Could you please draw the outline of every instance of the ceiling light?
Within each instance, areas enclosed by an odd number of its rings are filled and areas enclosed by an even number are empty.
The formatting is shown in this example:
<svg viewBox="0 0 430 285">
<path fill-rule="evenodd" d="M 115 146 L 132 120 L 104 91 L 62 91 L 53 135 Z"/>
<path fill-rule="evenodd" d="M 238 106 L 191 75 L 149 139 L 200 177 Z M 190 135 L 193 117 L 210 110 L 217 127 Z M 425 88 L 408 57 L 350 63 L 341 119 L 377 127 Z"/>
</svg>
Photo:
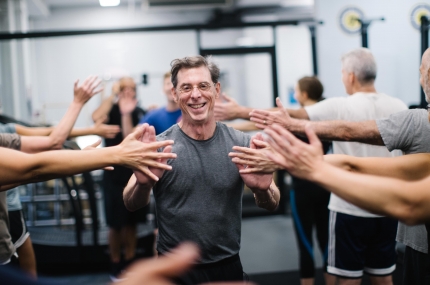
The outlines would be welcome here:
<svg viewBox="0 0 430 285">
<path fill-rule="evenodd" d="M 99 0 L 100 4 L 102 7 L 117 6 L 120 4 L 120 0 Z"/>
</svg>

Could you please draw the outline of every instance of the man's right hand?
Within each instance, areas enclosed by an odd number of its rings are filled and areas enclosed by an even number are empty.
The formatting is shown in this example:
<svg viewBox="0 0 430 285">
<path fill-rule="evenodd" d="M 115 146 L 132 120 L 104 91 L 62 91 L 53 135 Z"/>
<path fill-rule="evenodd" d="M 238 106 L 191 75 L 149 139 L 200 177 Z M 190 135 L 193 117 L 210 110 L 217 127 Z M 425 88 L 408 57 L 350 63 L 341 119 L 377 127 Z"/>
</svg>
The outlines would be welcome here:
<svg viewBox="0 0 430 285">
<path fill-rule="evenodd" d="M 284 107 L 279 97 L 276 99 L 276 103 L 279 109 L 275 111 L 263 110 L 257 109 L 250 112 L 250 120 L 255 122 L 255 126 L 261 129 L 265 129 L 266 127 L 276 123 L 281 126 L 288 129 L 288 127 L 291 123 L 292 119 Z"/>
<path fill-rule="evenodd" d="M 143 137 L 148 137 L 152 136 L 152 132 L 148 135 L 147 133 L 150 128 L 148 124 L 145 124 L 140 127 L 136 128 L 136 130 L 125 138 L 121 144 L 116 147 L 120 147 L 119 156 L 119 164 L 132 169 L 142 180 L 142 182 L 150 182 L 155 183 L 161 177 L 165 170 L 171 170 L 171 166 L 166 163 L 168 159 L 175 159 L 177 155 L 168 151 L 173 143 L 173 140 L 169 140 L 157 142 L 154 140 L 143 139 Z M 164 152 L 157 152 L 158 149 L 163 147 L 168 150 Z M 155 140 L 155 132 L 154 130 L 153 135 Z"/>
<path fill-rule="evenodd" d="M 134 171 L 138 184 L 153 184 L 157 181 L 163 176 L 165 169 L 152 167 L 148 167 L 150 172 L 158 178 L 156 179 L 153 177 L 139 171 Z M 148 143 L 156 143 L 156 137 L 155 128 L 145 123 L 141 126 L 147 129 L 146 130 L 140 139 L 141 142 Z M 172 148 L 170 143 L 164 149 L 160 154 L 173 155 L 176 159 L 176 154 L 171 153 Z M 162 158 L 155 160 L 159 163 L 167 165 L 167 160 L 171 157 Z"/>
</svg>

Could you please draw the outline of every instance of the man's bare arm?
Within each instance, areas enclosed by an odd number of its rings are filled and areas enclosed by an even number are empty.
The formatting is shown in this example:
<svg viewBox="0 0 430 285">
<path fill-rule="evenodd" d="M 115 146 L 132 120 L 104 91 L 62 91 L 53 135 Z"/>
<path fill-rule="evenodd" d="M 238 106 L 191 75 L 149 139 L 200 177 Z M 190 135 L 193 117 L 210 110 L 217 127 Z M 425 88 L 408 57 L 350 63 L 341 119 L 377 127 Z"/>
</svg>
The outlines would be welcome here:
<svg viewBox="0 0 430 285">
<path fill-rule="evenodd" d="M 430 220 L 430 194 L 428 190 L 429 176 L 423 180 L 411 182 L 398 179 L 355 173 L 341 169 L 324 161 L 321 149 L 321 144 L 314 132 L 308 127 L 307 134 L 310 144 L 303 143 L 287 131 L 278 125 L 270 126 L 266 131 L 271 138 L 269 143 L 275 152 L 267 153 L 269 158 L 281 165 L 293 175 L 316 183 L 345 200 L 357 206 L 374 213 L 392 216 L 408 224 L 416 224 Z"/>
<path fill-rule="evenodd" d="M 345 155 L 325 155 L 324 160 L 332 165 L 343 168 L 343 169 L 364 174 L 368 174 L 396 178 L 409 181 L 414 181 L 423 179 L 430 176 L 430 154 L 424 153 L 420 153 L 418 154 L 413 154 L 396 157 L 357 157 Z"/>
<path fill-rule="evenodd" d="M 140 184 L 137 180 L 135 175 L 133 174 L 123 192 L 123 197 L 126 208 L 130 211 L 135 211 L 147 205 L 150 201 L 150 194 L 151 190 L 155 184 L 155 181 L 144 184 Z"/>
<path fill-rule="evenodd" d="M 342 121 L 325 121 L 311 122 L 307 121 L 309 118 L 305 109 L 293 110 L 298 113 L 293 115 L 297 118 L 305 119 L 307 120 L 293 119 L 292 110 L 288 110 L 284 109 L 282 104 L 279 98 L 277 98 L 278 111 L 254 110 L 250 113 L 251 119 L 259 129 L 264 129 L 273 124 L 277 124 L 285 128 L 296 135 L 305 135 L 305 126 L 309 125 L 320 138 L 324 140 L 335 141 L 351 141 L 383 146 L 384 144 L 375 120 L 358 122 Z M 305 113 L 307 118 L 303 117 Z"/>
<path fill-rule="evenodd" d="M 264 191 L 253 191 L 255 200 L 258 207 L 263 208 L 270 211 L 274 211 L 278 207 L 280 199 L 280 191 L 272 179 L 272 183 L 270 185 L 268 190 Z"/>
</svg>

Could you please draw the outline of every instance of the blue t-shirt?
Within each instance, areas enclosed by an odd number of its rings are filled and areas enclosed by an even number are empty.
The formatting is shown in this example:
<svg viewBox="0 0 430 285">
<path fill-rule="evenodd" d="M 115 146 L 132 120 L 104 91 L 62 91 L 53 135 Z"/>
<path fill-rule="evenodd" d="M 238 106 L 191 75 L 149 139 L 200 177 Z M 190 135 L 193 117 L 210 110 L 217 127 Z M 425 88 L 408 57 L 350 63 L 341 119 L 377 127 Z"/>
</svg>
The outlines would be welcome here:
<svg viewBox="0 0 430 285">
<path fill-rule="evenodd" d="M 163 108 L 160 108 L 150 112 L 140 120 L 139 124 L 147 123 L 150 125 L 154 126 L 157 135 L 162 133 L 178 122 L 182 114 L 180 109 L 177 110 L 172 112 L 167 111 L 166 107 L 161 107 Z"/>
</svg>

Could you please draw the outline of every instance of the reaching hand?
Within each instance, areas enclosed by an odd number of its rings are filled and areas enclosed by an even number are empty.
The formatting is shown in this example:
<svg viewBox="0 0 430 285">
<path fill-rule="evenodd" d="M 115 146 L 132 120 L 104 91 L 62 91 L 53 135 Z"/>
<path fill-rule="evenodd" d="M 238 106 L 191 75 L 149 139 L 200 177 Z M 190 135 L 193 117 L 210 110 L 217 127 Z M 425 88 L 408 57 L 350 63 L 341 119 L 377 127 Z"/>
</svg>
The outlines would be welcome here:
<svg viewBox="0 0 430 285">
<path fill-rule="evenodd" d="M 240 106 L 234 99 L 222 93 L 221 98 L 226 102 L 217 102 L 215 103 L 214 112 L 215 119 L 218 121 L 232 120 L 237 118 L 237 111 Z"/>
<path fill-rule="evenodd" d="M 120 126 L 116 125 L 107 125 L 102 123 L 106 120 L 107 116 L 105 116 L 96 121 L 93 127 L 94 129 L 94 134 L 95 134 L 104 138 L 114 138 L 121 130 Z"/>
<path fill-rule="evenodd" d="M 133 96 L 126 95 L 120 94 L 118 102 L 119 107 L 122 115 L 126 115 L 132 113 L 135 108 L 136 108 L 137 104 L 137 99 Z"/>
<path fill-rule="evenodd" d="M 307 124 L 305 130 L 310 144 L 307 144 L 298 139 L 291 133 L 280 126 L 275 124 L 266 128 L 265 131 L 270 138 L 267 141 L 272 148 L 272 152 L 266 152 L 267 157 L 287 170 L 293 175 L 302 178 L 311 180 L 314 173 L 323 166 L 320 165 L 324 164 L 322 146 L 320 141 L 312 129 Z"/>
<path fill-rule="evenodd" d="M 74 84 L 74 102 L 81 104 L 84 104 L 96 94 L 102 91 L 103 89 L 104 88 L 100 88 L 96 89 L 99 85 L 101 81 L 100 79 L 97 79 L 97 76 L 90 76 L 81 84 L 83 85 L 78 86 L 79 80 L 76 80 Z"/>
<path fill-rule="evenodd" d="M 255 122 L 255 126 L 261 129 L 265 129 L 266 127 L 276 123 L 284 127 L 284 128 L 288 128 L 291 118 L 287 111 L 285 109 L 279 97 L 276 99 L 276 103 L 279 109 L 275 111 L 261 110 L 257 109 L 250 112 L 250 120 Z"/>
<path fill-rule="evenodd" d="M 270 151 L 271 149 L 268 143 L 262 140 L 262 136 L 257 136 L 261 139 L 255 137 L 252 139 L 252 143 L 258 147 L 256 148 L 251 148 L 234 146 L 233 149 L 235 152 L 228 153 L 231 158 L 232 156 L 232 161 L 238 164 L 247 165 L 247 167 L 241 170 L 240 169 L 240 173 L 264 173 L 271 174 L 277 170 L 281 169 L 280 167 L 266 156 L 265 151 Z"/>
<path fill-rule="evenodd" d="M 248 164 L 241 163 L 237 163 L 233 160 L 239 170 L 241 176 L 244 182 L 247 186 L 253 190 L 257 190 L 266 191 L 269 187 L 272 181 L 273 176 L 273 172 L 268 174 L 269 173 L 259 172 L 255 173 L 249 172 L 244 172 L 247 168 L 252 167 Z M 263 140 L 262 134 L 258 132 L 251 140 L 249 151 L 256 153 L 258 153 L 258 151 L 262 151 L 262 145 L 255 142 L 255 140 Z"/>
<path fill-rule="evenodd" d="M 157 181 L 160 179 L 156 175 L 149 170 L 150 166 L 152 170 L 158 169 L 171 170 L 171 166 L 166 164 L 167 159 L 172 159 L 176 158 L 176 154 L 168 152 L 157 152 L 157 149 L 170 146 L 174 143 L 172 140 L 145 143 L 140 140 L 144 137 L 149 128 L 149 127 L 146 123 L 140 127 L 136 128 L 136 130 L 125 138 L 122 143 L 118 146 L 120 149 L 120 164 L 132 169 L 137 173 L 143 174 L 152 181 Z"/>
<path fill-rule="evenodd" d="M 148 175 L 139 171 L 134 171 L 138 183 L 142 184 L 153 183 L 159 180 L 163 175 L 165 170 L 160 168 L 149 167 L 149 170 L 153 176 Z M 152 143 L 156 142 L 156 138 L 155 131 L 154 127 L 149 125 L 145 123 L 141 126 L 146 130 L 140 138 L 140 141 L 144 143 Z M 160 154 L 173 155 L 171 151 L 172 149 L 171 144 L 168 144 Z M 161 163 L 167 166 L 167 161 L 169 157 L 164 158 L 156 159 L 156 162 Z M 153 179 L 155 175 L 156 179 Z M 173 156 L 176 157 L 176 154 Z M 168 169 L 169 170 L 172 168 Z"/>
<path fill-rule="evenodd" d="M 200 255 L 198 249 L 195 245 L 185 243 L 180 245 L 170 253 L 160 257 L 136 262 L 126 269 L 126 273 L 120 278 L 124 280 L 116 284 L 121 285 L 139 285 L 143 284 L 148 285 L 174 285 L 173 278 L 181 276 L 189 270 L 195 263 Z M 210 283 L 213 285 L 234 285 L 245 284 L 242 282 L 222 282 L 218 283 Z"/>
</svg>

